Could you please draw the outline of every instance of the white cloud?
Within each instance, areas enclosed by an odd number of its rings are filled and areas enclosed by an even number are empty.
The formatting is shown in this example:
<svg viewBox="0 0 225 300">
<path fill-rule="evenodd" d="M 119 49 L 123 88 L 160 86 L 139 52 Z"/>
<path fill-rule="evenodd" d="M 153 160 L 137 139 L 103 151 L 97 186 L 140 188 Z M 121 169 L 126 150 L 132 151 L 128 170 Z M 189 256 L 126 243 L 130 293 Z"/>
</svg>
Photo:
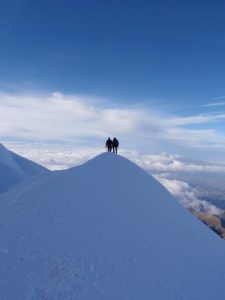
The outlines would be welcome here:
<svg viewBox="0 0 225 300">
<path fill-rule="evenodd" d="M 73 143 L 80 146 L 99 146 L 98 142 L 103 140 L 109 136 L 118 136 L 122 142 L 124 147 L 138 150 L 146 151 L 146 149 L 154 147 L 160 151 L 170 145 L 172 148 L 177 146 L 191 148 L 218 148 L 223 149 L 225 146 L 225 137 L 218 132 L 210 128 L 201 130 L 196 125 L 215 121 L 220 121 L 225 118 L 225 114 L 200 115 L 185 117 L 174 116 L 153 110 L 145 104 L 141 105 L 125 106 L 94 97 L 74 95 L 64 95 L 60 93 L 54 93 L 49 95 L 43 94 L 25 93 L 21 95 L 1 93 L 0 96 L 0 117 L 1 121 L 0 134 L 3 140 L 7 140 L 44 141 L 60 141 L 63 143 Z M 195 125 L 195 129 L 185 128 L 185 125 Z"/>
<path fill-rule="evenodd" d="M 201 114 L 193 116 L 183 117 L 176 117 L 172 118 L 167 122 L 171 125 L 176 126 L 180 126 L 197 124 L 201 124 L 213 122 L 220 121 L 225 119 L 225 115 L 224 113 L 220 114 L 213 113 L 211 114 Z"/>
<path fill-rule="evenodd" d="M 223 214 L 223 210 L 220 209 L 206 201 L 198 198 L 196 189 L 192 187 L 186 182 L 173 179 L 169 179 L 162 175 L 155 175 L 155 178 L 168 189 L 171 194 L 178 199 L 181 204 L 187 208 L 196 212 L 203 212 L 209 214 L 215 215 L 219 215 Z"/>
<path fill-rule="evenodd" d="M 19 143 L 15 144 L 16 143 L 5 143 L 5 146 L 10 150 L 37 163 L 51 170 L 62 170 L 67 169 L 71 167 L 80 165 L 101 153 L 105 149 L 97 148 L 91 148 L 93 149 L 88 148 L 66 147 L 62 145 L 48 144 L 34 144 L 30 143 L 26 144 Z"/>
<path fill-rule="evenodd" d="M 196 162 L 190 160 L 186 160 L 179 155 L 173 154 L 164 153 L 156 154 L 141 154 L 137 152 L 133 151 L 128 151 L 122 150 L 122 154 L 135 162 L 143 168 L 149 171 L 170 172 L 208 172 L 212 173 L 217 172 L 225 173 L 225 164 L 223 163 Z"/>
<path fill-rule="evenodd" d="M 225 102 L 211 102 L 213 103 L 208 103 L 204 105 L 200 106 L 203 107 L 212 107 L 221 106 L 225 106 Z M 223 97 L 220 98 L 225 99 L 224 95 Z"/>
<path fill-rule="evenodd" d="M 60 170 L 79 165 L 107 150 L 104 147 L 104 143 L 102 143 L 102 147 L 81 147 L 68 145 L 32 143 L 22 144 L 24 143 L 14 143 L 8 142 L 4 145 L 11 150 L 48 168 L 52 170 Z M 137 151 L 132 151 L 121 148 L 123 149 L 119 149 L 119 154 L 131 160 L 144 169 L 151 172 L 183 172 L 181 171 L 190 172 L 206 172 L 211 173 L 216 172 L 225 173 L 225 163 L 212 163 L 188 161 L 183 158 L 179 155 L 165 153 L 155 154 L 142 154 Z"/>
<path fill-rule="evenodd" d="M 130 109 L 116 108 L 105 108 L 103 103 L 99 100 L 95 98 L 72 96 L 67 96 L 57 93 L 47 96 L 26 96 L 0 95 L 0 116 L 2 123 L 0 130 L 1 136 L 10 136 L 22 139 L 35 140 L 55 140 L 59 139 L 65 141 L 72 140 L 81 137 L 88 137 L 105 138 L 109 133 L 116 132 L 120 134 L 127 134 L 132 133 L 136 129 L 139 118 L 138 114 Z"/>
</svg>

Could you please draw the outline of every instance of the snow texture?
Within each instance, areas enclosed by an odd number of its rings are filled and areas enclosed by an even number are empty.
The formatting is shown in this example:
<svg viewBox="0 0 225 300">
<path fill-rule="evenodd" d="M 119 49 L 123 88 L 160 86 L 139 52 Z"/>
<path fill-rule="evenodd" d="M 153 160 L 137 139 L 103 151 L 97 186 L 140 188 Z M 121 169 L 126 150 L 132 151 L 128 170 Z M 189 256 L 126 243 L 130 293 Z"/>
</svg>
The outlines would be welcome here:
<svg viewBox="0 0 225 300">
<path fill-rule="evenodd" d="M 224 279 L 225 271 L 225 242 L 205 226 L 177 202 L 162 185 L 144 171 L 128 160 L 112 153 L 104 153 L 81 166 L 64 171 L 54 172 L 26 187 L 19 185 L 4 195 L 0 200 L 0 299 L 15 300 L 73 300 L 78 299 L 136 300 L 155 299 L 160 300 L 205 299 L 224 299 L 225 293 Z"/>
<path fill-rule="evenodd" d="M 0 178 L 1 176 L 0 185 L 0 193 L 4 192 L 14 185 L 22 181 L 23 180 L 33 176 L 40 175 L 41 175 L 48 172 L 45 168 L 35 163 L 16 154 L 8 150 L 1 144 L 0 145 Z"/>
</svg>

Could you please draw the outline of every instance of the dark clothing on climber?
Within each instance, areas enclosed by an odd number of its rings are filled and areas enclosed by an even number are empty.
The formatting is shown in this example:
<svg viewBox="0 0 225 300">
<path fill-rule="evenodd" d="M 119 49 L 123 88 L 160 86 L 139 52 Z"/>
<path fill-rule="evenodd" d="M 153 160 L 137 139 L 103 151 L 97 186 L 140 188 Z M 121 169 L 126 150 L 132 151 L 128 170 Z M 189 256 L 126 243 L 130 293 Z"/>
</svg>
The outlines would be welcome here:
<svg viewBox="0 0 225 300">
<path fill-rule="evenodd" d="M 113 147 L 113 141 L 109 138 L 108 138 L 105 145 L 108 150 L 108 152 L 111 152 Z"/>
<path fill-rule="evenodd" d="M 113 142 L 112 140 L 113 146 L 113 152 L 117 154 L 117 149 L 119 146 L 119 142 L 114 136 Z"/>
</svg>

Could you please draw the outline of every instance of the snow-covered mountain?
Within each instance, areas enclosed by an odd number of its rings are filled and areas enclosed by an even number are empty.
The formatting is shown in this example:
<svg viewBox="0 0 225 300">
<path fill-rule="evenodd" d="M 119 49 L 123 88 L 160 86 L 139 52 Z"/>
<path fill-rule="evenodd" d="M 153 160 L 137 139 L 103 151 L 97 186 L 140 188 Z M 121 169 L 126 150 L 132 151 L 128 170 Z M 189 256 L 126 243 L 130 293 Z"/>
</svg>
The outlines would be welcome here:
<svg viewBox="0 0 225 300">
<path fill-rule="evenodd" d="M 225 246 L 223 241 L 179 204 L 160 183 L 130 161 L 111 153 L 104 153 L 81 166 L 54 173 L 35 182 L 25 191 L 21 192 L 15 188 L 4 195 L 0 202 L 0 299 L 15 300 L 47 300 L 100 299 L 143 300 L 155 299 L 160 300 L 223 299 L 225 294 L 224 280 L 225 270 Z"/>
<path fill-rule="evenodd" d="M 29 177 L 35 176 L 36 175 L 40 175 L 44 174 L 48 172 L 48 170 L 41 166 L 12 152 L 10 151 L 1 144 L 0 145 L 0 179 L 1 177 L 0 184 L 0 193 L 4 192 L 12 186 Z"/>
</svg>

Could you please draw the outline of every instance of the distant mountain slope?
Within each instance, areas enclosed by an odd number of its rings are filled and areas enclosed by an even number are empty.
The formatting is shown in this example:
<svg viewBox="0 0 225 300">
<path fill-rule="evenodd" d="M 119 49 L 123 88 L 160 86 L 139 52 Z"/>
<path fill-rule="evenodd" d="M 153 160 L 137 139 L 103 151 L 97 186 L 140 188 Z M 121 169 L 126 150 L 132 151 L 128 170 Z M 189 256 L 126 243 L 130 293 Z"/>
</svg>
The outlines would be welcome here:
<svg viewBox="0 0 225 300">
<path fill-rule="evenodd" d="M 12 186 L 27 178 L 32 176 L 44 174 L 48 172 L 49 171 L 45 168 L 33 162 L 14 153 L 5 148 L 1 143 L 0 145 L 0 193 L 4 192 Z"/>
<path fill-rule="evenodd" d="M 225 248 L 224 241 L 211 231 L 184 208 L 154 179 L 141 169 L 126 159 L 111 153 L 105 153 L 78 167 L 56 173 L 39 181 L 22 193 L 9 192 L 0 202 L 0 299 L 15 300 L 71 299 L 144 300 L 155 299 L 160 300 L 223 299 L 225 292 L 224 282 L 225 268 Z"/>
</svg>

